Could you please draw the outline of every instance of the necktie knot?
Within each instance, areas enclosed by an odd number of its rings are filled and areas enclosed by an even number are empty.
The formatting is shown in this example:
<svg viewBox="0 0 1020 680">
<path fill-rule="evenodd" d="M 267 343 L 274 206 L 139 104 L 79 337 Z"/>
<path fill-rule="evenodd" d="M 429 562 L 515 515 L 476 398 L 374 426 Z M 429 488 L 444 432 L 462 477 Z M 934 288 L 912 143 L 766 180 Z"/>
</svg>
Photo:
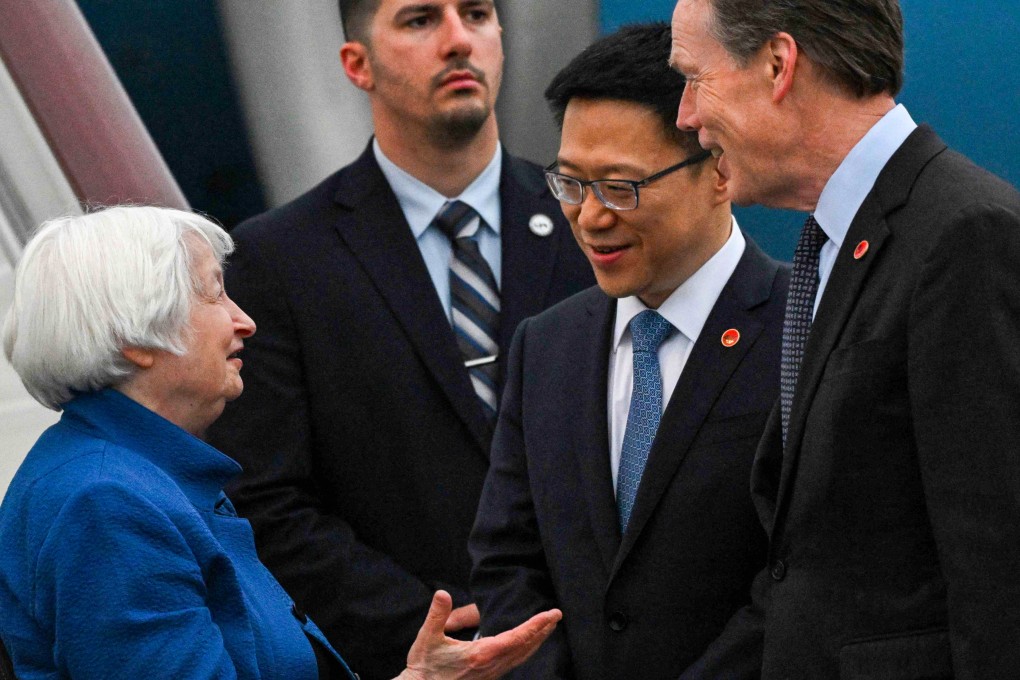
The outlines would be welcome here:
<svg viewBox="0 0 1020 680">
<path fill-rule="evenodd" d="M 802 257 L 814 258 L 817 262 L 818 254 L 828 238 L 824 231 L 812 214 L 806 219 L 798 245 L 797 250 L 802 252 Z"/>
<path fill-rule="evenodd" d="M 451 242 L 459 238 L 470 238 L 478 231 L 480 217 L 472 207 L 461 201 L 449 201 L 442 206 L 433 221 Z"/>
<path fill-rule="evenodd" d="M 655 310 L 644 310 L 633 318 L 630 323 L 630 327 L 632 338 L 633 352 L 657 353 L 660 346 L 665 340 L 673 329 L 673 325 Z"/>
</svg>

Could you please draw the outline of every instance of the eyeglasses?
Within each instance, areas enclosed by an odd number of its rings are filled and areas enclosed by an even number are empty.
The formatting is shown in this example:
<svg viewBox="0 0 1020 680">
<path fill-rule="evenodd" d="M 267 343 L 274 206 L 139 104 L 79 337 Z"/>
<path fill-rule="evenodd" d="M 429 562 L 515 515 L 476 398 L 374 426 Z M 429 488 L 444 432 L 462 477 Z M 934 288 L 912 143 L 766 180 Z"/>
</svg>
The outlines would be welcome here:
<svg viewBox="0 0 1020 680">
<path fill-rule="evenodd" d="M 711 152 L 706 150 L 686 159 L 679 163 L 639 181 L 616 179 L 605 179 L 586 181 L 553 171 L 558 162 L 554 162 L 545 168 L 545 178 L 552 193 L 559 201 L 572 205 L 580 205 L 584 199 L 584 188 L 590 185 L 597 199 L 608 208 L 616 210 L 632 210 L 637 208 L 639 203 L 639 188 L 683 168 L 702 162 L 711 156 Z"/>
</svg>

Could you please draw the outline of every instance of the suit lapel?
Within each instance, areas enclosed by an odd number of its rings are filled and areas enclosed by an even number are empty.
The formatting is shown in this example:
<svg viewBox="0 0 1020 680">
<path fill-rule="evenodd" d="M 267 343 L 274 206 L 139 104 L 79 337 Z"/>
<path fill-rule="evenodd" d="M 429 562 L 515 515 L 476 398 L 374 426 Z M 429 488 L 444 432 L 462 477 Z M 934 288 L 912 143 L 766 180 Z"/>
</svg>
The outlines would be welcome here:
<svg viewBox="0 0 1020 680">
<path fill-rule="evenodd" d="M 874 201 L 868 200 L 859 210 L 840 249 L 816 315 L 807 344 L 795 391 L 780 478 L 779 492 L 780 504 L 788 491 L 800 452 L 800 446 L 808 410 L 816 392 L 827 361 L 840 336 L 873 262 L 877 259 L 888 234 L 884 219 Z M 853 250 L 862 239 L 869 242 L 868 257 L 854 261 Z"/>
<path fill-rule="evenodd" d="M 558 252 L 564 234 L 558 232 L 565 229 L 569 230 L 555 205 L 541 176 L 522 161 L 514 158 L 504 152 L 500 182 L 502 263 L 500 332 L 501 364 L 505 370 L 505 356 L 517 325 L 524 319 L 543 311 L 552 279 Z M 544 215 L 554 221 L 553 232 L 546 236 L 537 236 L 529 227 L 530 218 L 538 214 Z"/>
<path fill-rule="evenodd" d="M 439 300 L 420 251 L 396 198 L 374 158 L 370 145 L 358 160 L 340 176 L 335 201 L 346 210 L 345 219 L 338 220 L 335 227 L 340 237 L 357 259 L 404 330 L 423 363 L 434 376 L 456 411 L 487 454 L 491 434 L 459 354 L 452 329 Z"/>
<path fill-rule="evenodd" d="M 906 202 L 913 183 L 925 164 L 946 147 L 928 126 L 920 126 L 907 139 L 886 165 L 852 222 L 846 238 L 841 246 L 821 300 L 806 347 L 792 406 L 786 448 L 783 458 L 777 501 L 777 519 L 784 510 L 795 473 L 808 414 L 829 357 L 839 340 L 872 267 L 880 258 L 882 248 L 890 235 L 886 220 L 887 215 Z M 854 258 L 854 251 L 861 241 L 868 241 L 867 255 L 859 259 Z"/>
<path fill-rule="evenodd" d="M 576 395 L 587 395 L 577 400 L 581 415 L 572 423 L 573 435 L 572 449 L 577 457 L 577 468 L 581 476 L 588 513 L 600 555 L 608 575 L 620 543 L 620 535 L 609 460 L 609 440 L 607 410 L 608 370 L 615 316 L 615 302 L 601 293 L 589 303 L 587 322 L 579 331 L 578 336 L 589 340 L 579 345 L 583 354 L 574 360 L 570 383 L 576 386 Z"/>
<path fill-rule="evenodd" d="M 777 267 L 748 238 L 744 254 L 716 302 L 682 372 L 659 426 L 639 488 L 633 511 L 612 571 L 614 577 L 652 516 L 663 495 L 672 483 L 695 438 L 730 378 L 765 327 L 753 310 L 769 298 Z M 732 328 L 740 332 L 740 341 L 730 348 L 721 343 L 723 333 Z"/>
</svg>

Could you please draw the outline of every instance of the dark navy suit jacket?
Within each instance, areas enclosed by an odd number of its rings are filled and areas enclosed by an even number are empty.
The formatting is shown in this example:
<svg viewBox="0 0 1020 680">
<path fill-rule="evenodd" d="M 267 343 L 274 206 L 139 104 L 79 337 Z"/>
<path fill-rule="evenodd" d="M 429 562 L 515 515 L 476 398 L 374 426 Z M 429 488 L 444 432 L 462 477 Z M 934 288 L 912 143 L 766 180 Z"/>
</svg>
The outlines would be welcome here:
<svg viewBox="0 0 1020 680">
<path fill-rule="evenodd" d="M 816 680 L 843 678 L 908 680 L 1016 678 L 1020 672 L 1020 374 L 1020 263 L 1020 198 L 1015 189 L 948 149 L 931 129 L 921 125 L 889 160 L 850 226 L 817 311 L 797 384 L 784 454 L 778 408 L 770 420 L 755 463 L 753 488 L 760 515 L 771 537 L 769 570 L 763 577 L 764 678 Z"/>
<path fill-rule="evenodd" d="M 550 641 L 514 675 L 520 678 L 653 679 L 700 678 L 753 678 L 760 667 L 760 640 L 744 647 L 713 644 L 725 628 L 744 624 L 730 619 L 748 602 L 751 580 L 764 564 L 766 540 L 750 498 L 749 482 L 752 457 L 778 390 L 780 341 L 789 270 L 768 258 L 748 239 L 745 252 L 719 297 L 691 353 L 661 421 L 626 533 L 620 533 L 611 478 L 606 407 L 608 372 L 616 304 L 599 289 L 591 289 L 522 324 L 513 342 L 503 408 L 497 428 L 490 467 L 470 545 L 475 565 L 471 584 L 482 613 L 482 632 L 492 635 L 545 608 L 560 606 L 565 616 Z M 729 348 L 720 341 L 728 329 L 738 329 L 740 340 Z"/>
<path fill-rule="evenodd" d="M 233 233 L 238 245 L 225 273 L 228 292 L 259 326 L 243 352 L 245 391 L 211 430 L 209 440 L 240 462 L 246 471 L 229 492 L 241 514 L 249 517 L 255 529 L 260 556 L 364 678 L 391 678 L 399 673 L 436 588 L 449 589 L 457 606 L 469 603 L 467 588 L 470 565 L 466 545 L 488 463 L 491 433 L 458 352 L 452 330 L 406 220 L 369 147 L 361 157 L 291 203 L 241 224 Z M 500 186 L 502 225 L 501 347 L 507 348 L 519 321 L 592 284 L 593 276 L 537 166 L 504 154 Z M 546 214 L 556 224 L 550 236 L 537 236 L 527 226 L 534 214 Z"/>
</svg>

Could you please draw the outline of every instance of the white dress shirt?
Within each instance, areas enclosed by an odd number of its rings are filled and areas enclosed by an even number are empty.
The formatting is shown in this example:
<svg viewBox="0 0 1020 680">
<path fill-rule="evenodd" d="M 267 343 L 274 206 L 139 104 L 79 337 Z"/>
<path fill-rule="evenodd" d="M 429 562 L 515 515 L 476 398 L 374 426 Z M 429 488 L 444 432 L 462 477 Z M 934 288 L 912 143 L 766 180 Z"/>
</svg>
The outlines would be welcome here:
<svg viewBox="0 0 1020 680">
<path fill-rule="evenodd" d="M 891 157 L 917 126 L 904 106 L 900 104 L 884 115 L 853 148 L 827 182 L 820 196 L 813 215 L 828 239 L 819 252 L 819 283 L 812 315 L 816 313 L 839 250 L 860 207 L 872 189 L 879 175 Z"/>
<path fill-rule="evenodd" d="M 658 352 L 663 388 L 663 411 L 667 406 L 692 349 L 720 294 L 742 257 L 746 243 L 734 218 L 730 236 L 720 250 L 673 292 L 656 310 L 673 325 L 675 330 L 660 346 Z M 611 470 L 614 490 L 616 490 L 622 446 L 627 423 L 633 386 L 633 355 L 631 334 L 629 325 L 634 316 L 648 308 L 635 296 L 618 299 L 612 349 L 609 358 L 608 410 Z"/>
<path fill-rule="evenodd" d="M 437 213 L 447 201 L 460 200 L 473 208 L 481 217 L 484 223 L 477 236 L 479 250 L 491 269 L 498 287 L 501 282 L 501 203 L 499 191 L 502 157 L 501 145 L 497 144 L 494 156 L 486 167 L 458 197 L 447 198 L 396 165 L 383 154 L 377 139 L 373 139 L 373 153 L 384 175 L 394 192 L 420 249 L 434 286 L 448 318 L 452 320 L 449 278 L 449 267 L 452 248 L 450 241 L 440 229 L 430 226 Z"/>
</svg>

